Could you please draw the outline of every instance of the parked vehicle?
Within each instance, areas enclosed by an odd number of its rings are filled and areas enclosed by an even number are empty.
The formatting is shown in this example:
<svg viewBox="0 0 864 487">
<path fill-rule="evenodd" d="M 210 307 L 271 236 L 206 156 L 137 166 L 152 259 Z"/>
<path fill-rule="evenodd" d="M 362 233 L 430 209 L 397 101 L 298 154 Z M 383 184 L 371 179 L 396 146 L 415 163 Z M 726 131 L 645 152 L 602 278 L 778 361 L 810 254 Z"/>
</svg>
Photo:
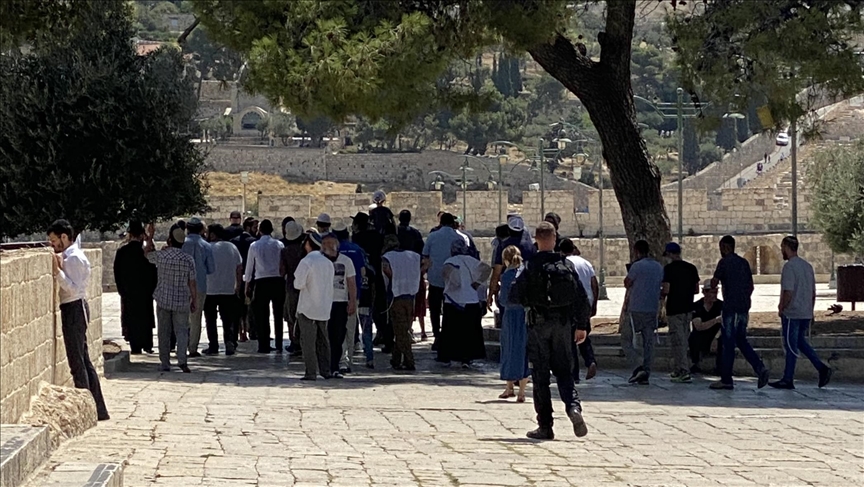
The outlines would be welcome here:
<svg viewBox="0 0 864 487">
<path fill-rule="evenodd" d="M 789 144 L 790 140 L 789 136 L 787 132 L 780 132 L 776 137 L 775 141 L 777 146 L 786 146 Z"/>
</svg>

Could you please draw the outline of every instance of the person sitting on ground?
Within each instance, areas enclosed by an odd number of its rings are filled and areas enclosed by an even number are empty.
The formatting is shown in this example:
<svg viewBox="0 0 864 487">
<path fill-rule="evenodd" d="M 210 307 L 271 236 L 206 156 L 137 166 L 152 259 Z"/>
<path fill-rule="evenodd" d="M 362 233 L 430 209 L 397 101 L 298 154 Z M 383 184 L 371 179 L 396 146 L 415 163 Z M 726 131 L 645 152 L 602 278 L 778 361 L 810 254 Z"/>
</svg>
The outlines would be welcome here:
<svg viewBox="0 0 864 487">
<path fill-rule="evenodd" d="M 692 318 L 692 330 L 689 335 L 688 342 L 691 364 L 690 373 L 703 373 L 700 364 L 702 357 L 710 353 L 712 346 L 720 331 L 722 320 L 723 301 L 718 299 L 718 290 L 712 287 L 711 279 L 706 279 L 702 285 L 702 291 L 703 297 L 694 303 Z M 716 357 L 714 370 L 708 372 L 717 375 L 720 370 L 720 358 L 722 354 L 722 341 L 718 341 L 716 348 Z"/>
</svg>

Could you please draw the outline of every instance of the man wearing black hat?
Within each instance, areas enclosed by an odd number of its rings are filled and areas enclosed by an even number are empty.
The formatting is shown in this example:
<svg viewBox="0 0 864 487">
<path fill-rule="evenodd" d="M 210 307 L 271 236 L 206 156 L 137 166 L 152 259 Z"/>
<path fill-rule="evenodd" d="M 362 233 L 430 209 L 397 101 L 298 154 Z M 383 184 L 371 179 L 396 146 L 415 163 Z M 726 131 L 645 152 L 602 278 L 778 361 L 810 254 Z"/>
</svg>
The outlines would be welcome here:
<svg viewBox="0 0 864 487">
<path fill-rule="evenodd" d="M 672 382 L 681 383 L 691 383 L 688 353 L 688 343 L 694 298 L 699 289 L 700 279 L 697 268 L 692 264 L 681 259 L 681 246 L 673 241 L 666 245 L 664 255 L 671 260 L 664 268 L 661 296 L 665 298 L 666 316 L 672 351 L 673 363 L 671 378 Z"/>
<path fill-rule="evenodd" d="M 143 245 L 145 234 L 144 228 L 141 222 L 134 221 L 129 224 L 127 243 L 117 251 L 114 263 L 114 275 L 118 293 L 121 298 L 121 321 L 123 334 L 130 346 L 132 354 L 139 354 L 143 351 L 153 354 L 153 330 L 155 326 L 155 319 L 153 309 L 153 295 L 157 282 L 157 274 L 156 267 L 150 263 L 145 255 Z"/>
<path fill-rule="evenodd" d="M 560 234 L 559 229 L 561 218 L 558 214 L 553 212 L 550 212 L 545 215 L 544 221 L 548 222 L 554 226 L 556 233 L 556 237 L 555 252 L 560 252 L 560 246 L 564 238 Z"/>
</svg>

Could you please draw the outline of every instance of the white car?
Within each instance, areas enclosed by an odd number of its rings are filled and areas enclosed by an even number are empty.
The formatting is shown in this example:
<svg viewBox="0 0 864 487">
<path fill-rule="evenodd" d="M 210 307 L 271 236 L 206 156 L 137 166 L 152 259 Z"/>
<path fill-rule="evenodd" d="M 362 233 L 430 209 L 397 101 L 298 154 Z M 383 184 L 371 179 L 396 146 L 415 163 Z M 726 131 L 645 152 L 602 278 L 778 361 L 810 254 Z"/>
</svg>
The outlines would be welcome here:
<svg viewBox="0 0 864 487">
<path fill-rule="evenodd" d="M 780 132 L 776 137 L 775 141 L 777 146 L 786 146 L 789 144 L 790 140 L 788 133 L 784 132 Z"/>
</svg>

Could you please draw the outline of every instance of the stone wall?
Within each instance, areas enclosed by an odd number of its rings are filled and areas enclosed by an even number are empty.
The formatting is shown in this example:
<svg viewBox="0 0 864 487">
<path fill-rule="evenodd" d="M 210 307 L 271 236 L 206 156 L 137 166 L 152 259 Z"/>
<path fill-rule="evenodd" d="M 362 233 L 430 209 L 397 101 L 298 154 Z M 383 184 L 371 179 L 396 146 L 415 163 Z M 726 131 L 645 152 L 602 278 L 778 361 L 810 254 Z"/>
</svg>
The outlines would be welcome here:
<svg viewBox="0 0 864 487">
<path fill-rule="evenodd" d="M 201 216 L 208 220 L 225 221 L 229 220 L 230 213 L 233 211 L 242 211 L 243 199 L 242 195 L 232 195 L 228 196 L 207 196 L 207 205 L 211 208 Z"/>
<path fill-rule="evenodd" d="M 31 396 L 36 395 L 41 381 L 59 385 L 71 386 L 72 382 L 65 354 L 56 285 L 52 273 L 51 251 L 45 249 L 2 252 L 0 256 L 0 352 L 0 424 L 16 423 L 22 414 L 28 410 Z M 103 365 L 102 348 L 101 294 L 102 259 L 101 250 L 89 249 L 85 252 L 92 265 L 92 275 L 88 292 L 88 301 L 91 313 L 87 334 L 90 358 L 101 375 Z"/>
<path fill-rule="evenodd" d="M 498 194 L 497 190 L 491 191 L 468 191 L 466 195 L 467 217 L 466 227 L 471 231 L 480 234 L 492 234 L 499 223 Z M 463 212 L 462 208 L 463 204 L 463 192 L 459 190 L 456 194 L 456 201 L 449 207 L 455 216 L 462 216 Z M 506 221 L 508 211 L 507 194 L 503 193 L 502 200 L 503 207 L 502 211 L 503 219 Z M 438 225 L 436 221 L 432 226 Z M 427 232 L 429 228 L 422 229 Z"/>
<path fill-rule="evenodd" d="M 685 233 L 721 235 L 727 234 L 766 233 L 791 231 L 791 209 L 787 202 L 791 200 L 790 190 L 760 189 L 745 189 L 725 190 L 715 195 L 709 195 L 700 189 L 683 191 L 684 205 L 683 229 Z M 600 211 L 599 190 L 589 188 L 587 212 L 580 212 L 575 200 L 579 196 L 572 191 L 545 191 L 545 210 L 558 212 L 562 219 L 560 230 L 563 234 L 593 236 L 600 230 Z M 618 202 L 612 190 L 605 190 L 603 197 L 603 226 L 606 237 L 624 236 L 625 232 Z M 523 198 L 523 215 L 528 223 L 535 224 L 541 219 L 539 192 L 526 192 Z M 810 205 L 811 198 L 808 192 L 802 190 L 799 194 L 799 231 L 809 231 Z M 662 194 L 673 231 L 677 228 L 677 190 L 664 190 Z"/>
<path fill-rule="evenodd" d="M 780 243 L 785 234 L 736 236 L 737 252 L 749 261 L 754 274 L 779 274 L 783 265 Z M 720 257 L 717 236 L 700 236 L 698 237 L 685 237 L 682 245 L 683 257 L 695 265 L 703 279 L 711 276 Z M 817 274 L 825 275 L 830 274 L 831 260 L 831 252 L 819 234 L 799 234 L 799 255 L 810 262 Z M 629 242 L 623 238 L 606 238 L 605 243 L 605 263 L 607 276 L 626 276 L 626 265 L 630 260 Z M 574 238 L 573 240 L 585 258 L 589 260 L 599 273 L 600 263 L 599 238 Z M 476 238 L 475 242 L 484 260 L 488 261 L 491 256 L 491 238 Z M 854 263 L 851 255 L 835 255 L 835 266 Z"/>
<path fill-rule="evenodd" d="M 272 220 L 278 226 L 282 219 L 287 216 L 292 216 L 297 219 L 303 218 L 307 218 L 311 216 L 311 203 L 312 197 L 309 195 L 262 195 L 258 195 L 258 213 L 260 218 L 267 218 Z"/>
</svg>

